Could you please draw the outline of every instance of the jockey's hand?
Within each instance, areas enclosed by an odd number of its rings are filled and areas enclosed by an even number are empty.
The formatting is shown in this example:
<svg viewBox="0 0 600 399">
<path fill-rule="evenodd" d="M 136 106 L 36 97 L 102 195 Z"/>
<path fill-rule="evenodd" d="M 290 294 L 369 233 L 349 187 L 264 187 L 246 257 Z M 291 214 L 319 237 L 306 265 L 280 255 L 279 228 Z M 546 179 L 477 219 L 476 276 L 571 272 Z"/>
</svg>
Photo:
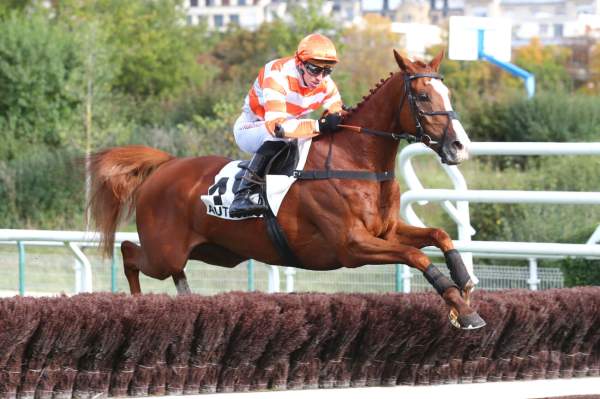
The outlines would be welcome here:
<svg viewBox="0 0 600 399">
<path fill-rule="evenodd" d="M 322 117 L 318 120 L 319 128 L 319 133 L 332 133 L 340 129 L 338 125 L 342 122 L 342 117 L 340 113 L 334 112 L 336 113 L 330 113 Z"/>
<path fill-rule="evenodd" d="M 316 131 L 316 121 L 311 119 L 304 119 L 298 120 L 294 119 L 290 119 L 280 124 L 276 124 L 274 130 L 274 136 L 280 138 L 311 138 L 316 136 L 320 133 Z"/>
</svg>

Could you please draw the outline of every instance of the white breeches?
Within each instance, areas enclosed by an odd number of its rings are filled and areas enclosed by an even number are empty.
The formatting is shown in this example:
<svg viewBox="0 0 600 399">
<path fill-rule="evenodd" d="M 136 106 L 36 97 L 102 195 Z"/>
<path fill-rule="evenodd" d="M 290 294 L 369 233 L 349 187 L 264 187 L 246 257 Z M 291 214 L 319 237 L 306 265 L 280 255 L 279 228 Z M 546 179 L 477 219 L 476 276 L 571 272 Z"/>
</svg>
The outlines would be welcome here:
<svg viewBox="0 0 600 399">
<path fill-rule="evenodd" d="M 285 139 L 273 137 L 268 131 L 265 125 L 265 121 L 256 121 L 250 120 L 246 113 L 242 113 L 235 122 L 233 130 L 236 143 L 243 151 L 254 154 L 265 141 L 280 141 Z"/>
</svg>

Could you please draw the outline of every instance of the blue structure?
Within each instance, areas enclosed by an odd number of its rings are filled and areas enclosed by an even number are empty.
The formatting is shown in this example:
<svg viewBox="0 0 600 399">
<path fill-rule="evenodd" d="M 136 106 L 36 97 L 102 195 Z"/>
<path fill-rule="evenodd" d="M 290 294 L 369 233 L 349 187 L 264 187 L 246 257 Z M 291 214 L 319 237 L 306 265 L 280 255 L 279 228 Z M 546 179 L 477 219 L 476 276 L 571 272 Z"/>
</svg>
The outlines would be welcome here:
<svg viewBox="0 0 600 399">
<path fill-rule="evenodd" d="M 507 71 L 513 75 L 517 76 L 524 80 L 525 87 L 529 98 L 533 97 L 535 93 L 535 75 L 511 63 L 498 60 L 494 57 L 485 53 L 483 44 L 484 42 L 484 38 L 485 30 L 479 28 L 478 33 L 478 58 L 489 62 Z"/>
</svg>

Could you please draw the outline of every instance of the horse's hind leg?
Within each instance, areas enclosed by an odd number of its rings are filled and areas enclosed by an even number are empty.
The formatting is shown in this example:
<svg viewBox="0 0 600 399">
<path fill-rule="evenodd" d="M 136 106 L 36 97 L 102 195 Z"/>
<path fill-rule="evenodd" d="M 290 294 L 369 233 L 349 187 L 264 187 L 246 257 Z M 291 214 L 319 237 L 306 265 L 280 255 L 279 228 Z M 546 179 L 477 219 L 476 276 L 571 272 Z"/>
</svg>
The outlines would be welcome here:
<svg viewBox="0 0 600 399">
<path fill-rule="evenodd" d="M 143 255 L 141 247 L 129 241 L 124 241 L 121 245 L 121 249 L 123 260 L 124 272 L 128 282 L 131 294 L 140 294 L 141 292 L 139 277 L 140 267 L 140 263 Z"/>
<path fill-rule="evenodd" d="M 178 295 L 189 294 L 191 293 L 191 291 L 188 284 L 186 276 L 184 271 L 183 270 L 180 272 L 172 275 L 172 277 L 176 287 Z"/>
</svg>

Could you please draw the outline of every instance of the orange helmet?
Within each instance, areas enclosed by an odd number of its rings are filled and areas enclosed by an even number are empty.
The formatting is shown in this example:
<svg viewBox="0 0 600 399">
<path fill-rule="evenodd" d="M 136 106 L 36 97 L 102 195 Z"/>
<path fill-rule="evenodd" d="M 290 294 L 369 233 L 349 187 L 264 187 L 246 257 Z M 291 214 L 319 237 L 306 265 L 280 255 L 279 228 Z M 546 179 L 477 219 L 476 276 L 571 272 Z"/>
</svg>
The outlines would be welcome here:
<svg viewBox="0 0 600 399">
<path fill-rule="evenodd" d="M 303 62 L 310 60 L 322 61 L 330 63 L 337 63 L 338 61 L 336 49 L 332 41 L 323 35 L 319 34 L 310 34 L 301 40 L 298 46 L 296 57 Z"/>
</svg>

